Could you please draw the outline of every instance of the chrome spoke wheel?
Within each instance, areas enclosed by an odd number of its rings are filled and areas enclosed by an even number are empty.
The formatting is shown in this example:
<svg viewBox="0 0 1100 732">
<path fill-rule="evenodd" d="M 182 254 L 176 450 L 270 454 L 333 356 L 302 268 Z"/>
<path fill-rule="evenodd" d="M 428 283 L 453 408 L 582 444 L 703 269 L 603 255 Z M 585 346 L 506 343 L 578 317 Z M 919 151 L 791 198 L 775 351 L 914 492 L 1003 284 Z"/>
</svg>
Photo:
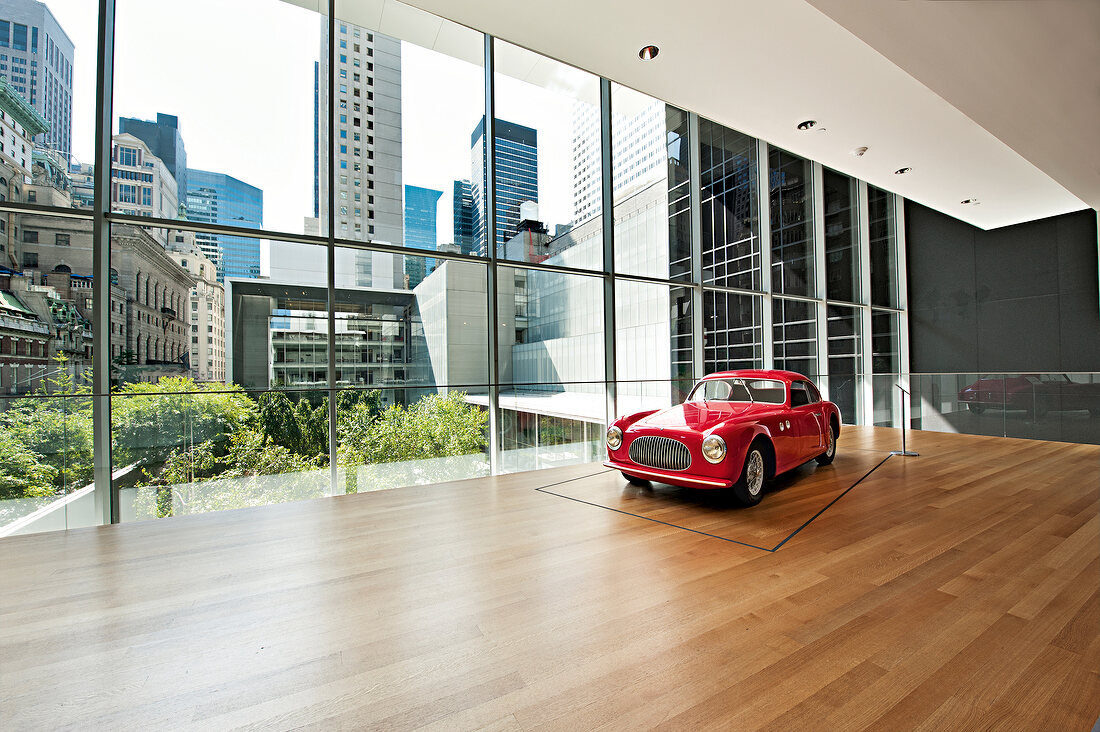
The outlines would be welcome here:
<svg viewBox="0 0 1100 732">
<path fill-rule="evenodd" d="M 745 469 L 746 473 L 746 486 L 750 495 L 755 496 L 759 495 L 763 486 L 764 474 L 764 469 L 763 458 L 759 450 L 752 450 L 748 457 Z"/>
<path fill-rule="evenodd" d="M 834 437 L 833 429 L 831 427 L 827 429 L 827 444 L 826 455 L 831 458 L 835 455 L 836 443 Z"/>
</svg>

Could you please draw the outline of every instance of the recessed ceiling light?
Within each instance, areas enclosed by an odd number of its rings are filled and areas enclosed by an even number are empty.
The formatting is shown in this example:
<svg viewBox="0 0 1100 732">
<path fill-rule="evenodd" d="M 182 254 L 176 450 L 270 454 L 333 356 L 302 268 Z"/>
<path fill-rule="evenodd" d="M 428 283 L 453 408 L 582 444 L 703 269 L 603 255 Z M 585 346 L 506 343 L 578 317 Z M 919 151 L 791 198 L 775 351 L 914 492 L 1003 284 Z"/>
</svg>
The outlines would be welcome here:
<svg viewBox="0 0 1100 732">
<path fill-rule="evenodd" d="M 893 172 L 897 175 L 903 175 L 908 173 L 912 171 L 912 167 L 902 167 Z"/>
<path fill-rule="evenodd" d="M 851 155 L 857 157 L 861 157 L 867 152 L 869 148 L 865 146 L 855 148 L 851 151 Z"/>
<path fill-rule="evenodd" d="M 814 128 L 817 124 L 817 120 L 807 120 L 802 122 L 797 125 L 797 129 L 802 131 L 806 131 Z"/>
<path fill-rule="evenodd" d="M 980 201 L 974 198 L 970 198 L 961 201 L 961 204 L 966 205 L 979 205 Z"/>
<path fill-rule="evenodd" d="M 647 45 L 640 50 L 638 54 L 640 59 L 646 61 L 654 59 L 659 53 L 659 48 L 655 45 Z"/>
</svg>

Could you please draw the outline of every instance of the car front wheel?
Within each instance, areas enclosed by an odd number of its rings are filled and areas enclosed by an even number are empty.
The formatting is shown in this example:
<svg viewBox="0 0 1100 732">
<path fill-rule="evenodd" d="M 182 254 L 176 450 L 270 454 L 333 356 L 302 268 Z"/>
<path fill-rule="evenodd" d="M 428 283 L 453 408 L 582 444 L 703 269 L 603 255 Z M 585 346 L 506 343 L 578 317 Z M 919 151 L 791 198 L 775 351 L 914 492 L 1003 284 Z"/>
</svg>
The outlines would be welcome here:
<svg viewBox="0 0 1100 732">
<path fill-rule="evenodd" d="M 630 483 L 631 485 L 642 486 L 649 485 L 650 482 L 646 479 L 623 472 L 622 474 L 629 484 Z"/>
<path fill-rule="evenodd" d="M 751 506 L 759 503 L 762 497 L 765 474 L 765 462 L 762 449 L 755 443 L 750 448 L 746 456 L 745 462 L 739 478 L 733 487 L 734 496 L 745 506 Z"/>
</svg>

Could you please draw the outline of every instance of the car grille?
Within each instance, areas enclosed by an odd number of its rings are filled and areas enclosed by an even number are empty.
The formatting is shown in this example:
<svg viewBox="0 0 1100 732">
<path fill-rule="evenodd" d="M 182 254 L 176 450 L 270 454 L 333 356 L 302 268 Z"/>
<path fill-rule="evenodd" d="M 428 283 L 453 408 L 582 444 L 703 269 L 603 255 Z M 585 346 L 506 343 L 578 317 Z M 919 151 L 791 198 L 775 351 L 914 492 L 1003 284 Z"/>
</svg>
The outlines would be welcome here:
<svg viewBox="0 0 1100 732">
<path fill-rule="evenodd" d="M 687 446 L 677 440 L 666 437 L 645 435 L 634 438 L 629 448 L 629 458 L 637 464 L 660 469 L 673 470 L 685 470 L 690 466 L 691 456 Z"/>
</svg>

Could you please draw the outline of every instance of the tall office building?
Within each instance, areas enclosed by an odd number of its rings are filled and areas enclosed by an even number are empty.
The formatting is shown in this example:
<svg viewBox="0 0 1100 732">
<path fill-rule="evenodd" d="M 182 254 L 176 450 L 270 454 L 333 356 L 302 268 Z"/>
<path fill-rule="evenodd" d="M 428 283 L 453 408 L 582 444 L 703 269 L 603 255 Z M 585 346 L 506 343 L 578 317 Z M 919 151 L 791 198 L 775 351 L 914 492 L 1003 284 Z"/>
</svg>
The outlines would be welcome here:
<svg viewBox="0 0 1100 732">
<path fill-rule="evenodd" d="M 664 102 L 647 98 L 634 92 L 616 95 L 612 109 L 613 188 L 615 199 L 649 183 L 658 169 L 667 164 L 666 145 L 666 106 Z M 580 223 L 601 212 L 601 195 L 599 109 L 590 104 L 577 101 L 573 114 L 573 165 L 574 223 Z"/>
<path fill-rule="evenodd" d="M 401 122 L 401 41 L 355 25 L 338 22 L 335 37 L 334 97 L 336 137 L 333 141 L 336 169 L 329 175 L 329 126 L 315 124 L 316 178 L 316 208 L 322 231 L 327 231 L 327 207 L 330 177 L 335 187 L 335 231 L 337 238 L 402 245 L 403 237 Z M 404 278 L 404 257 L 387 253 L 361 252 L 355 269 L 362 273 L 360 285 L 401 289 Z M 322 21 L 320 61 L 316 71 L 315 112 L 317 119 L 328 119 L 328 102 L 320 90 L 328 88 L 330 53 L 327 40 L 327 18 Z"/>
<path fill-rule="evenodd" d="M 119 117 L 119 133 L 130 134 L 144 141 L 154 155 L 162 161 L 176 180 L 177 187 L 181 194 L 181 204 L 183 195 L 188 189 L 186 149 L 180 132 L 178 117 L 158 112 L 156 121 L 143 120 L 123 117 Z"/>
<path fill-rule="evenodd" d="M 406 247 L 432 251 L 437 251 L 437 210 L 442 191 L 415 186 L 405 185 L 404 221 L 404 239 Z M 416 257 L 405 257 L 405 274 L 409 277 L 408 288 L 413 289 L 423 280 L 427 273 L 434 265 L 435 260 Z"/>
<path fill-rule="evenodd" d="M 0 0 L 0 73 L 49 124 L 49 130 L 35 136 L 34 142 L 60 152 L 68 159 L 72 148 L 72 90 L 74 45 L 45 4 L 32 0 Z"/>
<path fill-rule="evenodd" d="M 186 193 L 187 220 L 253 228 L 263 228 L 263 191 L 226 174 L 189 168 L 187 172 L 189 187 Z M 224 282 L 225 277 L 255 278 L 260 276 L 260 240 L 243 237 L 202 233 L 196 233 L 196 243 L 205 255 L 217 265 L 217 281 Z"/>
<path fill-rule="evenodd" d="M 476 250 L 480 249 L 476 225 L 476 213 L 471 182 L 468 180 L 454 181 L 453 192 L 453 242 L 462 254 L 472 254 Z"/>
<path fill-rule="evenodd" d="M 521 220 L 520 205 L 526 202 L 538 203 L 537 130 L 499 119 L 495 121 L 496 171 L 496 247 L 501 247 L 512 238 Z M 485 210 L 484 159 L 485 121 L 483 117 L 471 135 L 472 179 L 471 185 L 474 203 L 475 227 L 480 254 L 485 254 L 486 220 L 478 213 Z"/>
</svg>

